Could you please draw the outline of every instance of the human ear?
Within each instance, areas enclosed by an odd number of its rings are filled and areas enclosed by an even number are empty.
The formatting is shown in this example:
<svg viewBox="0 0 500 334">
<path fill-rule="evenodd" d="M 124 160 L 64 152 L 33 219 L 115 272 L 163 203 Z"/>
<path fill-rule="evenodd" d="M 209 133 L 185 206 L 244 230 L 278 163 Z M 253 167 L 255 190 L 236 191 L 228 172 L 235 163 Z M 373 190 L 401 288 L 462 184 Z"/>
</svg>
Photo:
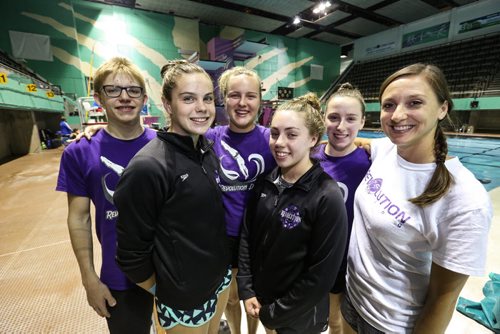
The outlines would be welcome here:
<svg viewBox="0 0 500 334">
<path fill-rule="evenodd" d="M 316 136 L 311 136 L 311 144 L 310 144 L 311 146 L 310 147 L 311 149 L 315 147 L 318 141 L 318 136 L 314 135 Z"/>
<path fill-rule="evenodd" d="M 438 115 L 438 117 L 439 121 L 443 120 L 446 116 L 448 112 L 448 101 L 444 101 L 440 108 Z"/>
<path fill-rule="evenodd" d="M 172 109 L 169 101 L 164 97 L 162 97 L 162 103 L 166 112 L 168 113 L 166 114 L 172 115 Z"/>
</svg>

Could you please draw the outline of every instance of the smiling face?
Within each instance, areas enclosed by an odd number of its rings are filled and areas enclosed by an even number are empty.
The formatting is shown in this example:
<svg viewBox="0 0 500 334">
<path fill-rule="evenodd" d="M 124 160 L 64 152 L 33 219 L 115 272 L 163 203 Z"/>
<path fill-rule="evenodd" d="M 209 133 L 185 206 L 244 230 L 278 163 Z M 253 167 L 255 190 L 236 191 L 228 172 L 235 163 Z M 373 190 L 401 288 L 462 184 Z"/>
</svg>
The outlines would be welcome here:
<svg viewBox="0 0 500 334">
<path fill-rule="evenodd" d="M 326 153 L 331 156 L 345 156 L 356 149 L 354 142 L 359 130 L 363 128 L 365 120 L 363 116 L 362 105 L 356 98 L 347 96 L 334 96 L 328 103 L 325 116 L 326 131 L 328 138 L 328 143 L 326 147 Z"/>
<path fill-rule="evenodd" d="M 287 181 L 295 181 L 309 169 L 312 164 L 310 158 L 310 149 L 315 146 L 318 138 L 315 136 L 311 136 L 309 129 L 306 126 L 304 117 L 299 112 L 283 109 L 285 110 L 278 110 L 273 117 L 271 125 L 270 136 L 270 149 L 279 167 L 283 176 L 291 175 L 287 179 Z"/>
<path fill-rule="evenodd" d="M 208 129 L 212 123 L 215 117 L 215 111 L 213 85 L 211 81 L 207 75 L 203 73 L 191 73 L 180 75 L 176 82 L 176 86 L 172 89 L 170 101 L 163 97 L 163 102 L 165 109 L 170 116 L 171 120 L 171 126 L 169 131 L 182 135 L 194 137 L 196 143 L 199 135 L 203 135 Z"/>
<path fill-rule="evenodd" d="M 140 113 L 144 105 L 147 101 L 147 97 L 144 93 L 139 97 L 135 98 L 131 98 L 125 90 L 122 90 L 118 97 L 108 97 L 105 92 L 101 89 L 101 91 L 95 93 L 94 98 L 106 111 L 109 125 L 132 125 L 139 124 L 140 120 Z M 121 73 L 114 75 L 109 75 L 103 82 L 103 86 L 111 85 L 112 86 L 129 87 L 133 86 L 140 87 L 141 85 L 134 79 L 131 76 Z"/>
<path fill-rule="evenodd" d="M 225 98 L 225 104 L 229 119 L 229 126 L 232 131 L 242 133 L 250 132 L 255 127 L 255 123 L 260 107 L 260 86 L 258 81 L 255 77 L 245 74 L 239 74 L 235 75 L 232 75 L 227 82 L 227 92 Z"/>
<path fill-rule="evenodd" d="M 401 77 L 393 81 L 386 87 L 381 96 L 381 113 L 380 118 L 382 127 L 385 133 L 398 148 L 398 152 L 402 157 L 411 162 L 419 163 L 433 161 L 434 136 L 438 122 L 446 117 L 448 109 L 448 102 L 440 103 L 431 87 L 423 75 L 410 75 Z"/>
</svg>

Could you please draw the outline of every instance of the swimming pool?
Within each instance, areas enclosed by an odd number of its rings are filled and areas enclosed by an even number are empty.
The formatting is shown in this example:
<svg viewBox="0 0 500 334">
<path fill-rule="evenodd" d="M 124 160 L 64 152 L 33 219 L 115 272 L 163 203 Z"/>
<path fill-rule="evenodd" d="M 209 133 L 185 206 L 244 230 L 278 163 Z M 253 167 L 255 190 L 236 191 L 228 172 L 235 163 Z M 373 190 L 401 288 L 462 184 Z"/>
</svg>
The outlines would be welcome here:
<svg viewBox="0 0 500 334">
<path fill-rule="evenodd" d="M 448 136 L 448 148 L 450 156 L 458 156 L 461 161 L 476 177 L 484 186 L 488 191 L 500 186 L 500 139 L 496 139 L 475 137 L 457 137 Z M 385 136 L 383 132 L 379 131 L 359 131 L 358 136 L 365 138 L 379 138 Z"/>
</svg>

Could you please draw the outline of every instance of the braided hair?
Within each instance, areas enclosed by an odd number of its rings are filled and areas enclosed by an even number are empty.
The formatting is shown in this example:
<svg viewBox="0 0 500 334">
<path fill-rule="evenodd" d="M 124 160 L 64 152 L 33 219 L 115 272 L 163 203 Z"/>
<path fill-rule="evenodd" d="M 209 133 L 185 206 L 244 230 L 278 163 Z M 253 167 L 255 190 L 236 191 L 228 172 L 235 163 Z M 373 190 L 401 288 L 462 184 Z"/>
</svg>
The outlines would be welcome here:
<svg viewBox="0 0 500 334">
<path fill-rule="evenodd" d="M 434 145 L 433 152 L 436 164 L 436 168 L 432 176 L 423 193 L 416 197 L 409 200 L 412 203 L 420 207 L 424 207 L 437 201 L 447 193 L 453 181 L 453 177 L 448 170 L 445 165 L 448 149 L 447 142 L 441 124 L 442 120 L 438 120 L 434 136 Z M 390 83 L 402 77 L 413 76 L 421 76 L 425 79 L 432 89 L 440 104 L 447 102 L 448 106 L 448 111 L 447 118 L 453 107 L 453 102 L 449 90 L 446 79 L 443 73 L 437 66 L 428 64 L 416 63 L 403 68 L 394 73 L 390 76 L 382 83 L 379 94 L 379 100 L 382 101 L 382 95 Z"/>
</svg>

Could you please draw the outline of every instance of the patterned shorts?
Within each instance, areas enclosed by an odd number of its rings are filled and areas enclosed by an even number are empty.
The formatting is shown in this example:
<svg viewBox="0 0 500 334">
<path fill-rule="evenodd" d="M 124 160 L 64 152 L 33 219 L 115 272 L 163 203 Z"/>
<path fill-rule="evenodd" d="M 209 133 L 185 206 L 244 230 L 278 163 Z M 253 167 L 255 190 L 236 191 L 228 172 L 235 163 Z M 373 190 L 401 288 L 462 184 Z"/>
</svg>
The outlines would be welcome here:
<svg viewBox="0 0 500 334">
<path fill-rule="evenodd" d="M 231 268 L 229 268 L 220 286 L 216 290 L 209 300 L 199 307 L 191 310 L 179 310 L 173 309 L 166 305 L 161 303 L 156 299 L 158 318 L 161 326 L 166 329 L 172 328 L 179 324 L 188 327 L 198 327 L 203 325 L 209 321 L 215 314 L 217 302 L 219 294 L 229 286 L 231 281 Z"/>
</svg>

